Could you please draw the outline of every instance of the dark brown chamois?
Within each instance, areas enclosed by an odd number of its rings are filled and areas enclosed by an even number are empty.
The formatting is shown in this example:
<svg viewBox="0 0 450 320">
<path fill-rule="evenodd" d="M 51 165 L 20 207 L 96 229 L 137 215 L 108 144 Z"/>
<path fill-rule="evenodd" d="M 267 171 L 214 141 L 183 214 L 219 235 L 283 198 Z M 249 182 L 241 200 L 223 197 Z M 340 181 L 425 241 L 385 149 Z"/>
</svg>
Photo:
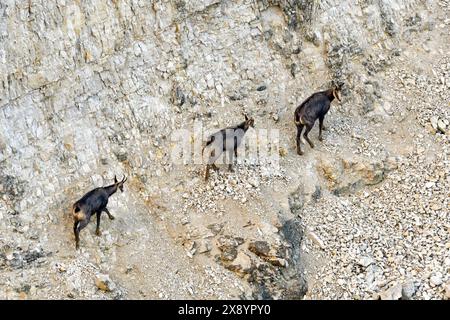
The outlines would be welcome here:
<svg viewBox="0 0 450 320">
<path fill-rule="evenodd" d="M 301 134 L 304 126 L 305 127 L 304 138 L 313 149 L 314 145 L 308 137 L 308 134 L 314 126 L 316 120 L 319 119 L 319 140 L 322 141 L 322 130 L 326 130 L 323 125 L 324 118 L 330 108 L 331 103 L 335 98 L 341 102 L 340 93 L 342 85 L 334 87 L 331 89 L 315 93 L 309 97 L 300 105 L 296 109 L 294 115 L 294 120 L 297 127 L 297 137 L 296 141 L 297 145 L 297 153 L 300 155 L 304 154 L 300 146 Z"/>
<path fill-rule="evenodd" d="M 73 228 L 75 236 L 76 246 L 77 250 L 79 247 L 79 234 L 82 229 L 85 228 L 90 221 L 91 216 L 97 214 L 97 220 L 96 235 L 100 237 L 100 218 L 102 212 L 106 212 L 110 220 L 116 219 L 111 214 L 107 208 L 108 201 L 109 197 L 115 193 L 119 188 L 122 193 L 123 191 L 123 184 L 128 179 L 124 177 L 119 183 L 115 175 L 114 180 L 114 184 L 104 187 L 96 188 L 87 193 L 79 200 L 73 204 L 72 214 L 74 218 L 74 226 Z"/>
<path fill-rule="evenodd" d="M 235 160 L 237 157 L 237 149 L 241 143 L 243 139 L 245 134 L 250 127 L 254 127 L 254 119 L 244 114 L 245 118 L 245 121 L 235 126 L 228 127 L 221 130 L 215 133 L 208 137 L 205 145 L 202 150 L 202 157 L 204 151 L 206 147 L 213 148 L 208 154 L 208 158 L 207 163 L 205 174 L 205 180 L 209 179 L 209 171 L 211 167 L 215 170 L 218 170 L 218 168 L 214 163 L 220 156 L 223 152 L 227 151 L 229 155 L 229 161 L 228 168 L 232 172 L 233 152 Z"/>
</svg>

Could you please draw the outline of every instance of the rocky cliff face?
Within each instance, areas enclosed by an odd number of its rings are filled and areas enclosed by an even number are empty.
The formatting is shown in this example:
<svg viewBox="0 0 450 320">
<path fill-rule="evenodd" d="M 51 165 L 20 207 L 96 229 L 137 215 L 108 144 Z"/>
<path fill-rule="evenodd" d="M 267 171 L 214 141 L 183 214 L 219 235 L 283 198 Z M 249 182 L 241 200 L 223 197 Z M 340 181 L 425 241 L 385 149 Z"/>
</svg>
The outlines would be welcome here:
<svg viewBox="0 0 450 320">
<path fill-rule="evenodd" d="M 375 256 L 370 284 L 358 284 L 357 289 L 328 286 L 321 292 L 314 291 L 314 278 L 323 264 L 323 251 L 335 259 L 337 252 L 324 245 L 306 249 L 311 243 L 303 236 L 305 227 L 323 224 L 304 214 L 310 210 L 321 217 L 330 216 L 333 209 L 356 213 L 355 207 L 337 208 L 318 205 L 346 197 L 357 202 L 382 182 L 386 199 L 401 179 L 385 182 L 401 163 L 407 163 L 421 180 L 433 175 L 433 190 L 428 196 L 418 192 L 408 210 L 436 226 L 436 241 L 421 254 L 425 262 L 402 268 L 405 280 L 414 277 L 419 298 L 443 297 L 448 279 L 448 199 L 444 196 L 448 185 L 449 67 L 448 2 L 407 0 L 347 1 L 324 0 L 202 1 L 16 1 L 0 1 L 0 227 L 0 298 L 25 298 L 302 298 L 309 287 L 314 297 L 372 297 L 398 276 L 381 272 L 390 256 Z M 171 158 L 172 132 L 183 127 L 193 131 L 194 122 L 200 121 L 207 130 L 240 122 L 243 109 L 255 117 L 256 127 L 280 130 L 280 166 L 276 168 L 240 162 L 235 173 L 219 172 L 204 184 L 199 165 L 175 165 Z M 326 121 L 329 128 L 324 143 L 300 158 L 295 154 L 292 115 L 296 105 L 310 94 L 337 81 L 345 82 L 344 103 L 331 111 Z M 116 174 L 130 176 L 124 192 L 112 196 L 109 207 L 117 220 L 102 222 L 103 236 L 95 238 L 92 224 L 81 233 L 81 252 L 75 252 L 70 212 L 71 204 L 90 189 L 109 183 Z M 336 274 L 345 274 L 347 283 L 360 276 L 336 262 L 327 283 L 339 284 Z M 424 230 L 411 234 L 412 249 L 400 244 L 404 256 L 414 255 Z M 307 228 L 307 237 L 323 242 L 317 232 Z M 324 220 L 323 225 L 346 225 L 349 221 Z M 390 229 L 385 236 L 390 242 L 399 237 Z M 440 205 L 422 213 L 418 208 L 431 207 L 436 203 Z M 378 212 L 368 203 L 371 218 Z M 433 284 L 426 286 L 427 278 L 435 276 Z M 437 259 L 432 252 L 441 249 L 442 255 Z M 404 216 L 391 223 L 403 223 Z"/>
</svg>

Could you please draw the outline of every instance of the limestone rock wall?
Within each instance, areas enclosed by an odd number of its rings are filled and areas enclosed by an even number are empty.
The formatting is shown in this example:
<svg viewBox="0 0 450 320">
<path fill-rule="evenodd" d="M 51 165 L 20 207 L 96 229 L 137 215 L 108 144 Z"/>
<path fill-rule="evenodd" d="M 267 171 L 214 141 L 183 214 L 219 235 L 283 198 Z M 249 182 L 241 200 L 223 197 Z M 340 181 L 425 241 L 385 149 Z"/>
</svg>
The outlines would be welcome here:
<svg viewBox="0 0 450 320">
<path fill-rule="evenodd" d="M 95 184 L 102 183 L 101 176 L 105 173 L 126 172 L 170 165 L 168 159 L 156 159 L 154 142 L 166 139 L 181 117 L 192 117 L 201 112 L 212 111 L 214 119 L 219 110 L 240 111 L 232 102 L 240 99 L 252 111 L 277 108 L 292 108 L 289 92 L 322 86 L 335 77 L 351 83 L 357 76 L 352 75 L 352 66 L 377 50 L 389 54 L 403 28 L 402 20 L 414 15 L 418 8 L 426 9 L 426 3 L 415 1 L 186 1 L 171 1 L 2 1 L 0 5 L 0 61 L 0 151 L 1 174 L 25 182 L 23 199 L 18 199 L 16 209 L 25 212 L 46 211 L 49 205 L 66 201 L 63 190 L 79 183 L 90 176 Z M 253 92 L 261 84 L 270 85 L 270 96 L 258 99 Z M 130 167 L 117 165 L 126 158 Z"/>
<path fill-rule="evenodd" d="M 25 245 L 34 232 L 35 241 L 42 245 L 55 240 L 46 228 L 46 224 L 69 223 L 70 204 L 90 188 L 109 183 L 115 174 L 130 176 L 128 192 L 140 191 L 140 195 L 116 197 L 112 202 L 113 207 L 132 213 L 137 210 L 136 199 L 146 204 L 145 193 L 169 195 L 164 185 L 174 167 L 170 160 L 170 134 L 176 129 L 188 126 L 196 119 L 204 120 L 206 126 L 215 127 L 235 123 L 243 110 L 249 111 L 263 124 L 270 115 L 277 115 L 281 122 L 289 123 L 293 108 L 310 92 L 327 86 L 333 81 L 345 82 L 346 101 L 354 101 L 359 107 L 342 111 L 363 114 L 374 109 L 374 97 L 378 83 L 372 83 L 371 74 L 389 64 L 390 57 L 397 55 L 397 42 L 409 38 L 412 29 L 421 30 L 434 27 L 429 14 L 434 8 L 433 1 L 405 0 L 324 0 L 320 1 L 288 0 L 158 0 L 80 0 L 30 1 L 0 0 L 0 228 L 21 234 L 16 238 L 0 237 L 0 244 L 11 247 Z M 21 223 L 11 224 L 10 217 L 19 214 Z M 375 89 L 366 93 L 368 82 Z"/>
</svg>

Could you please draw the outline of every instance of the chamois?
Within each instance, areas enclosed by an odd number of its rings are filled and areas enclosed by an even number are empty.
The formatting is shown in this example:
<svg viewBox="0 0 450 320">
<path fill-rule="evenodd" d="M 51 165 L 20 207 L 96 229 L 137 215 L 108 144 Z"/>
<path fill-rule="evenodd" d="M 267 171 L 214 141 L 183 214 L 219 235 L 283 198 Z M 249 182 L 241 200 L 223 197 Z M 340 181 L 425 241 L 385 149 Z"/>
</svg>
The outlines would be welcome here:
<svg viewBox="0 0 450 320">
<path fill-rule="evenodd" d="M 331 89 L 315 93 L 309 97 L 296 108 L 294 115 L 294 120 L 297 127 L 297 137 L 296 141 L 297 145 L 297 152 L 299 155 L 303 155 L 300 145 L 301 134 L 304 126 L 306 127 L 304 134 L 304 138 L 313 149 L 314 145 L 308 137 L 308 134 L 313 127 L 317 119 L 319 119 L 319 140 L 323 142 L 322 134 L 322 130 L 326 130 L 323 125 L 324 118 L 330 108 L 331 103 L 335 98 L 341 102 L 340 93 L 343 84 L 335 86 Z"/>
<path fill-rule="evenodd" d="M 116 219 L 111 214 L 107 208 L 108 201 L 109 197 L 115 193 L 119 188 L 122 193 L 123 191 L 123 185 L 127 178 L 125 177 L 119 182 L 115 175 L 114 180 L 114 184 L 104 187 L 96 188 L 87 193 L 79 200 L 73 204 L 72 213 L 74 220 L 74 224 L 73 228 L 75 236 L 76 246 L 77 250 L 79 247 L 79 234 L 82 229 L 86 227 L 89 222 L 92 215 L 97 215 L 97 220 L 96 235 L 99 236 L 101 235 L 99 227 L 100 227 L 100 218 L 102 212 L 106 212 L 110 220 Z"/>
<path fill-rule="evenodd" d="M 215 170 L 218 170 L 218 168 L 214 163 L 220 156 L 223 152 L 227 151 L 230 158 L 228 168 L 232 172 L 233 152 L 235 160 L 237 157 L 237 149 L 241 143 L 247 130 L 251 127 L 254 127 L 254 119 L 244 114 L 245 120 L 241 123 L 235 126 L 224 128 L 208 137 L 205 145 L 202 150 L 202 157 L 206 147 L 213 147 L 213 149 L 209 152 L 205 175 L 205 182 L 209 177 L 209 171 L 211 167 Z"/>
</svg>

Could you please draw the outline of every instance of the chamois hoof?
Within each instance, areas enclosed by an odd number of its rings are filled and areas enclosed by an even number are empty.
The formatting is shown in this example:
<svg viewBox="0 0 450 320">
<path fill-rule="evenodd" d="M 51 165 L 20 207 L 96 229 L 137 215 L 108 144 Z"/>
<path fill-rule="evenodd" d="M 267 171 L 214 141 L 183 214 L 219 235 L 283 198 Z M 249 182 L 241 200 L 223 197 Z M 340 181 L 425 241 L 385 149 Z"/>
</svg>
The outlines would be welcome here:
<svg viewBox="0 0 450 320">
<path fill-rule="evenodd" d="M 324 140 L 322 139 L 324 138 L 320 137 L 317 139 L 322 142 Z"/>
<path fill-rule="evenodd" d="M 100 230 L 96 230 L 95 234 L 98 236 L 101 236 L 102 234 Z"/>
<path fill-rule="evenodd" d="M 315 146 L 315 145 L 311 143 L 310 146 L 312 148 L 316 147 Z"/>
<path fill-rule="evenodd" d="M 303 151 L 299 150 L 297 150 L 297 154 L 299 155 L 303 155 L 305 153 Z"/>
<path fill-rule="evenodd" d="M 114 216 L 110 215 L 109 218 L 110 220 L 114 220 L 116 218 Z"/>
</svg>

